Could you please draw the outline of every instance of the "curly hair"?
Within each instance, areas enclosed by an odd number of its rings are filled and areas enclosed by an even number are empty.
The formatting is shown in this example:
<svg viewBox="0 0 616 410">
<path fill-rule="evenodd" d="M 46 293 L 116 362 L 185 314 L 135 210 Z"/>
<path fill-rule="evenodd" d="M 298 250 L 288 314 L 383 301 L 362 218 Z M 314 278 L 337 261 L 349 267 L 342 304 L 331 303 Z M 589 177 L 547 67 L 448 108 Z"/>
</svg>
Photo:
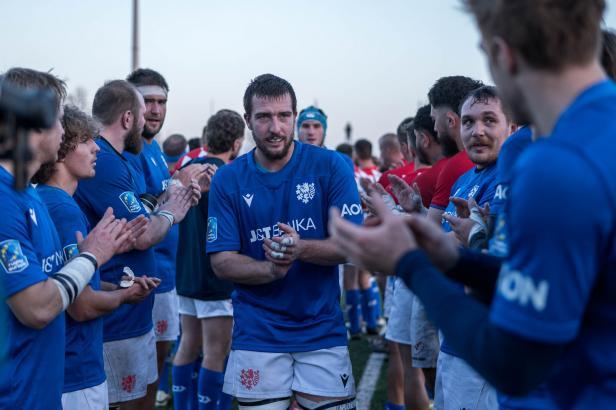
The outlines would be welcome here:
<svg viewBox="0 0 616 410">
<path fill-rule="evenodd" d="M 584 64 L 596 58 L 600 39 L 599 34 L 602 16 L 606 7 L 605 0 L 517 0 L 513 1 L 503 0 L 462 0 L 466 7 L 475 17 L 484 38 L 500 37 L 511 47 L 521 54 L 529 65 L 537 69 L 558 70 L 568 65 Z"/>
<path fill-rule="evenodd" d="M 152 85 L 159 86 L 167 92 L 169 91 L 169 87 L 166 81 L 162 75 L 156 71 L 148 68 L 139 68 L 127 76 L 126 80 L 132 84 L 137 87 L 142 86 L 148 86 Z"/>
<path fill-rule="evenodd" d="M 462 100 L 469 92 L 484 85 L 481 81 L 475 80 L 471 78 L 463 76 L 449 76 L 440 78 L 436 82 L 431 88 L 428 93 L 429 102 L 432 107 L 447 107 L 452 111 L 459 115 L 459 107 Z"/>
<path fill-rule="evenodd" d="M 244 136 L 245 128 L 245 123 L 241 116 L 236 112 L 231 110 L 223 109 L 210 117 L 207 123 L 206 135 L 208 143 L 208 151 L 212 154 L 219 154 L 227 152 L 231 150 L 235 141 Z"/>
<path fill-rule="evenodd" d="M 59 161 L 65 158 L 68 154 L 76 149 L 78 145 L 96 137 L 99 131 L 99 126 L 93 118 L 74 106 L 66 105 L 64 108 L 64 114 L 61 121 L 64 129 L 64 134 L 62 142 L 59 147 L 57 159 Z M 47 163 L 43 164 L 32 178 L 32 182 L 37 183 L 47 183 L 56 171 L 55 163 Z"/>
</svg>

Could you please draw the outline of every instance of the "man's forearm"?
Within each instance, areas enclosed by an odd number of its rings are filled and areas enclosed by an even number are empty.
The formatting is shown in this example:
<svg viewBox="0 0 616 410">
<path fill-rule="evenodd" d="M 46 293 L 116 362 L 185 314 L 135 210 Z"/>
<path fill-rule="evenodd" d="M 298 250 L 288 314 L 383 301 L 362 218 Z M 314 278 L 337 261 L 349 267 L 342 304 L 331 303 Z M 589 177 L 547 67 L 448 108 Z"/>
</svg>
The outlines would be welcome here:
<svg viewBox="0 0 616 410">
<path fill-rule="evenodd" d="M 258 261 L 248 256 L 230 252 L 215 253 L 211 255 L 211 261 L 212 267 L 217 276 L 223 279 L 242 284 L 249 285 L 256 285 L 270 283 L 278 278 L 274 271 L 275 267 L 270 261 Z"/>
<path fill-rule="evenodd" d="M 170 221 L 165 217 L 158 215 L 151 215 L 147 230 L 142 235 L 137 238 L 135 248 L 141 250 L 145 250 L 162 241 L 171 228 Z"/>
<path fill-rule="evenodd" d="M 94 291 L 91 287 L 87 287 L 67 310 L 73 319 L 80 321 L 92 320 L 111 312 L 119 307 L 124 301 L 122 289 L 110 291 Z"/>
<path fill-rule="evenodd" d="M 329 266 L 341 264 L 346 262 L 346 257 L 340 253 L 337 247 L 330 239 L 326 239 L 322 240 L 300 240 L 300 253 L 299 260 L 319 265 Z"/>
<path fill-rule="evenodd" d="M 502 262 L 502 258 L 482 253 L 478 251 L 461 248 L 459 251 L 459 257 L 455 265 L 445 273 L 448 277 L 462 284 L 471 288 L 480 294 L 482 300 L 491 300 L 495 289 Z"/>
</svg>

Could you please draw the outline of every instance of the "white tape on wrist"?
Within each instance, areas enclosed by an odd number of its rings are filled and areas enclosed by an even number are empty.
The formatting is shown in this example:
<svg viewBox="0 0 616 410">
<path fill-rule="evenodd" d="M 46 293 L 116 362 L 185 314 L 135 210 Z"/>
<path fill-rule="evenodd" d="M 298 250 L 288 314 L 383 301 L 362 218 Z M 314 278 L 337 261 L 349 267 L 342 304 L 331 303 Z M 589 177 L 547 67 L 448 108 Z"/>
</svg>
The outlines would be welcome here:
<svg viewBox="0 0 616 410">
<path fill-rule="evenodd" d="M 84 257 L 76 256 L 62 267 L 60 270 L 51 277 L 58 288 L 62 299 L 63 306 L 63 310 L 67 308 L 74 301 L 87 285 L 91 279 L 95 271 L 95 266 L 90 260 Z"/>
</svg>

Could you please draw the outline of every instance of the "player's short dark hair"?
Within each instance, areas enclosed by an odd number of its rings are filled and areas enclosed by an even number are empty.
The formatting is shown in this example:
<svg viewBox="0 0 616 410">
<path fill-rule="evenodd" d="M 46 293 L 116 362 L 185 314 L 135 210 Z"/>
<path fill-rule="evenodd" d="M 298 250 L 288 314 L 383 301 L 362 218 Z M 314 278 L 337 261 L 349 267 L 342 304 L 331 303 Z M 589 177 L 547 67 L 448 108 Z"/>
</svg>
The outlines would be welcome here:
<svg viewBox="0 0 616 410">
<path fill-rule="evenodd" d="M 236 112 L 231 110 L 223 109 L 210 117 L 207 123 L 207 131 L 208 151 L 213 154 L 219 154 L 227 152 L 231 150 L 235 141 L 244 136 L 245 127 L 245 123 L 241 116 Z"/>
<path fill-rule="evenodd" d="M 412 132 L 412 126 L 414 119 L 413 117 L 406 117 L 398 126 L 396 132 L 397 137 L 401 145 L 403 144 L 408 145 L 408 133 L 411 129 Z"/>
<path fill-rule="evenodd" d="M 64 108 L 64 113 L 61 120 L 64 131 L 64 135 L 58 151 L 57 160 L 63 160 L 68 154 L 76 149 L 78 145 L 96 137 L 99 131 L 98 125 L 94 119 L 75 106 L 67 105 Z M 32 183 L 47 183 L 56 171 L 55 167 L 55 163 L 46 163 L 41 166 L 32 179 Z"/>
<path fill-rule="evenodd" d="M 602 32 L 602 42 L 601 63 L 603 67 L 607 74 L 611 79 L 616 80 L 616 33 L 612 30 L 608 29 L 604 29 Z"/>
<path fill-rule="evenodd" d="M 600 38 L 599 33 L 602 16 L 606 6 L 604 0 L 517 0 L 513 1 L 495 0 L 464 0 L 467 9 L 473 14 L 484 37 L 500 37 L 514 49 L 519 52 L 529 65 L 537 69 L 558 70 L 568 65 L 577 65 L 587 63 L 596 57 Z"/>
<path fill-rule="evenodd" d="M 353 147 L 351 144 L 347 143 L 342 143 L 337 146 L 335 150 L 340 153 L 346 155 L 351 158 L 352 158 L 353 152 Z"/>
<path fill-rule="evenodd" d="M 356 155 L 358 159 L 363 160 L 367 160 L 372 158 L 372 146 L 371 142 L 365 139 L 358 139 L 354 144 L 354 150 Z"/>
<path fill-rule="evenodd" d="M 114 80 L 105 83 L 102 87 L 98 89 L 95 95 L 93 103 L 92 112 L 93 116 L 105 126 L 112 125 L 125 111 L 130 111 L 136 116 L 139 110 L 139 99 L 136 88 L 131 84 L 124 80 Z"/>
<path fill-rule="evenodd" d="M 207 141 L 207 139 L 206 138 L 192 137 L 194 138 L 190 138 L 187 143 L 188 145 L 189 150 L 193 150 L 199 148 L 203 146 L 203 140 Z"/>
<path fill-rule="evenodd" d="M 438 79 L 428 92 L 429 101 L 432 107 L 438 107 L 445 106 L 460 116 L 459 107 L 462 99 L 471 91 L 484 85 L 481 81 L 475 80 L 471 78 L 463 76 L 449 76 Z"/>
<path fill-rule="evenodd" d="M 55 96 L 57 109 L 59 108 L 67 94 L 65 82 L 49 72 L 43 72 L 27 68 L 17 67 L 13 67 L 3 74 L 4 79 L 14 85 L 25 88 L 36 89 L 47 89 L 52 91 Z"/>
<path fill-rule="evenodd" d="M 142 86 L 150 86 L 152 85 L 159 86 L 167 92 L 169 91 L 169 87 L 166 81 L 162 75 L 156 71 L 148 68 L 139 68 L 128 75 L 126 80 L 132 84 L 137 87 Z"/>
<path fill-rule="evenodd" d="M 187 141 L 185 137 L 181 134 L 173 134 L 166 138 L 162 145 L 163 153 L 169 156 L 174 157 L 183 153 L 186 149 L 187 145 Z"/>
<path fill-rule="evenodd" d="M 419 108 L 416 113 L 414 118 L 413 125 L 413 131 L 423 132 L 427 133 L 434 141 L 438 142 L 435 130 L 434 129 L 435 124 L 433 119 L 430 114 L 431 110 L 431 106 L 428 104 Z M 411 140 L 415 140 L 412 137 Z"/>
<path fill-rule="evenodd" d="M 485 85 L 470 92 L 465 96 L 460 104 L 459 111 L 461 113 L 462 106 L 469 100 L 471 100 L 471 106 L 477 103 L 489 104 L 487 103 L 492 100 L 499 102 L 502 110 L 508 122 L 511 116 L 505 109 L 499 96 L 497 88 L 493 86 Z"/>
<path fill-rule="evenodd" d="M 297 99 L 293 88 L 289 82 L 272 74 L 262 74 L 253 79 L 248 86 L 244 94 L 243 103 L 246 115 L 250 117 L 252 110 L 252 100 L 253 96 L 269 98 L 280 98 L 287 94 L 290 94 L 293 113 L 297 113 Z"/>
</svg>

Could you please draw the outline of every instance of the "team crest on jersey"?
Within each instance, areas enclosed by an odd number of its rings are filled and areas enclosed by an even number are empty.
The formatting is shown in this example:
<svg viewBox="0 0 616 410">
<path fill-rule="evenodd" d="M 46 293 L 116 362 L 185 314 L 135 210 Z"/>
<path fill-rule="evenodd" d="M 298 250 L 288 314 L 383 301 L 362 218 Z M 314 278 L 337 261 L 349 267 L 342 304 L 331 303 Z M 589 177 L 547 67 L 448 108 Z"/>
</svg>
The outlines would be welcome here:
<svg viewBox="0 0 616 410">
<path fill-rule="evenodd" d="M 0 242 L 0 263 L 4 269 L 8 274 L 18 273 L 23 271 L 29 266 L 29 262 L 27 258 L 23 253 L 19 241 L 14 239 L 11 239 Z"/>
<path fill-rule="evenodd" d="M 64 258 L 65 261 L 68 261 L 79 254 L 79 252 L 77 244 L 69 244 L 63 248 Z"/>
<path fill-rule="evenodd" d="M 304 183 L 296 185 L 296 191 L 297 199 L 305 204 L 314 198 L 316 191 L 314 183 Z"/>
<path fill-rule="evenodd" d="M 213 242 L 217 240 L 217 218 L 215 217 L 208 217 L 207 234 L 206 238 L 207 242 Z"/>
<path fill-rule="evenodd" d="M 119 198 L 128 210 L 129 212 L 134 213 L 141 211 L 141 206 L 139 202 L 134 193 L 130 191 L 127 191 L 120 194 Z"/>
</svg>

